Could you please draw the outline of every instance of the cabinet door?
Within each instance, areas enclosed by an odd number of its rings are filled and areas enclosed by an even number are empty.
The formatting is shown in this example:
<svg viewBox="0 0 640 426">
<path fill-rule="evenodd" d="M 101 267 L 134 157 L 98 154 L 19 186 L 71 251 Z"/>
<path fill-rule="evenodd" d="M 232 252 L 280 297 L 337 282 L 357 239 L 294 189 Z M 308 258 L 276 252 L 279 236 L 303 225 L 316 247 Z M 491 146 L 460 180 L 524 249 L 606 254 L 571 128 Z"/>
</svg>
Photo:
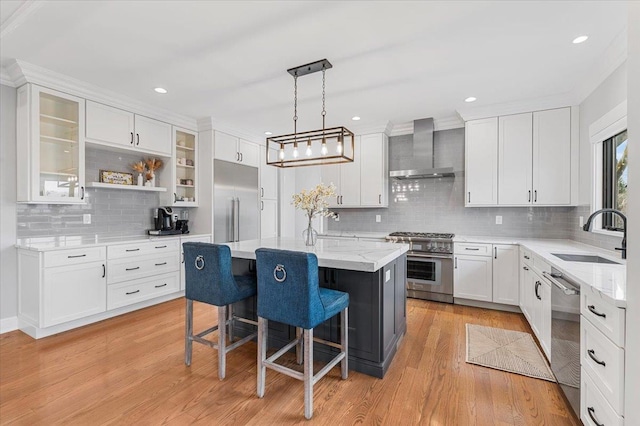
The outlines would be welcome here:
<svg viewBox="0 0 640 426">
<path fill-rule="evenodd" d="M 354 161 L 350 163 L 345 163 L 340 165 L 340 207 L 360 206 L 361 179 L 360 144 L 360 138 L 356 136 L 354 143 L 355 148 L 354 155 Z"/>
<path fill-rule="evenodd" d="M 259 145 L 240 139 L 239 144 L 240 162 L 244 165 L 255 167 L 260 167 L 260 154 Z"/>
<path fill-rule="evenodd" d="M 326 165 L 321 167 L 321 172 L 322 182 L 326 185 L 333 184 L 336 188 L 336 196 L 332 198 L 327 200 L 330 208 L 336 208 L 341 207 L 339 203 L 341 191 L 341 168 L 339 164 L 332 165 Z"/>
<path fill-rule="evenodd" d="M 454 260 L 454 297 L 491 302 L 492 300 L 492 258 L 479 256 L 457 255 Z"/>
<path fill-rule="evenodd" d="M 130 147 L 134 147 L 135 143 L 134 126 L 134 114 L 130 112 L 91 101 L 86 101 L 86 138 L 91 141 Z"/>
<path fill-rule="evenodd" d="M 221 132 L 216 131 L 214 144 L 215 148 L 214 153 L 214 158 L 230 162 L 238 162 L 240 157 L 238 150 L 238 144 L 239 140 L 235 137 Z"/>
<path fill-rule="evenodd" d="M 277 225 L 278 221 L 277 208 L 278 203 L 277 200 L 263 199 L 261 202 L 261 238 L 271 238 L 277 236 Z"/>
<path fill-rule="evenodd" d="M 361 191 L 360 200 L 362 206 L 375 206 L 384 207 L 388 206 L 388 168 L 387 164 L 388 152 L 387 147 L 388 141 L 385 134 L 362 135 L 359 146 L 361 170 Z"/>
<path fill-rule="evenodd" d="M 544 351 L 548 358 L 550 358 L 551 340 L 551 317 L 552 313 L 551 306 L 551 284 L 547 280 L 543 279 L 539 290 L 542 299 L 540 305 L 540 323 L 539 330 L 540 332 L 539 339 Z"/>
<path fill-rule="evenodd" d="M 547 205 L 569 205 L 571 201 L 571 117 L 570 108 L 563 108 L 554 110 L 542 111 L 533 113 L 533 176 L 534 204 Z"/>
<path fill-rule="evenodd" d="M 499 117 L 498 180 L 498 201 L 500 205 L 530 205 L 533 199 L 532 186 L 532 137 L 532 119 L 532 113 Z"/>
<path fill-rule="evenodd" d="M 532 272 L 532 286 L 530 290 L 532 294 L 531 299 L 531 315 L 532 319 L 530 323 L 532 329 L 540 341 L 542 340 L 541 326 L 542 324 L 542 299 L 543 295 L 542 291 L 542 278 L 540 278 L 538 274 Z"/>
<path fill-rule="evenodd" d="M 198 207 L 199 195 L 198 191 L 200 186 L 198 178 L 199 165 L 198 146 L 198 133 L 189 130 L 173 127 L 173 144 L 175 151 L 175 155 L 170 163 L 172 168 L 171 185 L 173 189 L 172 193 L 168 194 L 170 198 L 169 204 L 178 207 Z"/>
<path fill-rule="evenodd" d="M 266 165 L 266 147 L 260 147 L 262 161 L 260 161 L 260 175 L 261 195 L 262 199 L 276 200 L 278 197 L 278 168 L 274 166 Z M 273 156 L 277 155 L 277 151 L 272 149 L 270 153 L 271 158 L 276 158 Z"/>
<path fill-rule="evenodd" d="M 511 245 L 493 244 L 493 302 L 517 306 L 519 305 L 519 272 L 518 268 L 519 260 L 519 246 Z"/>
<path fill-rule="evenodd" d="M 48 268 L 44 270 L 43 299 L 43 322 L 42 327 L 47 327 L 95 314 L 106 311 L 106 271 L 104 262 L 92 262 L 90 263 L 62 267 Z"/>
<path fill-rule="evenodd" d="M 480 120 L 468 121 L 465 125 L 465 182 L 466 186 L 465 201 L 465 206 L 484 205 L 497 205 L 497 190 L 498 174 L 497 170 L 498 150 L 498 119 L 496 117 Z"/>
<path fill-rule="evenodd" d="M 136 136 L 135 144 L 137 149 L 153 152 L 168 156 L 172 156 L 172 130 L 171 125 L 163 122 L 135 114 L 135 130 Z"/>
<path fill-rule="evenodd" d="M 533 321 L 531 308 L 533 300 L 533 273 L 528 266 L 521 264 L 520 269 L 520 292 L 519 290 L 520 308 L 530 324 Z"/>
</svg>

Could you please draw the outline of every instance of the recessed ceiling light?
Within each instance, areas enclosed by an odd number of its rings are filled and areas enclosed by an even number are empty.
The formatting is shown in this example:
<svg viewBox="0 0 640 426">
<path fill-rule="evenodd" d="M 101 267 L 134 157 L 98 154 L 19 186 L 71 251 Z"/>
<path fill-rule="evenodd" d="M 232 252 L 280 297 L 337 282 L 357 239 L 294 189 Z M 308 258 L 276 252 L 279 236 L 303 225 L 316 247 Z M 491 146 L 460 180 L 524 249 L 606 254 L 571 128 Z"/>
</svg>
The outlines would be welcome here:
<svg viewBox="0 0 640 426">
<path fill-rule="evenodd" d="M 162 94 L 166 94 L 167 92 L 167 90 L 161 87 L 157 87 L 153 90 L 155 90 L 155 92 Z"/>
<path fill-rule="evenodd" d="M 469 103 L 472 102 L 476 101 L 478 99 L 475 97 L 469 97 L 465 99 L 465 102 Z"/>
<path fill-rule="evenodd" d="M 584 35 L 578 37 L 573 40 L 573 44 L 578 44 L 582 43 L 588 39 L 588 36 Z"/>
<path fill-rule="evenodd" d="M 361 119 L 359 116 L 356 116 L 352 117 L 353 122 L 354 121 L 357 121 Z"/>
<path fill-rule="evenodd" d="M 268 131 L 265 131 L 264 134 L 268 136 L 272 135 L 272 132 Z"/>
</svg>

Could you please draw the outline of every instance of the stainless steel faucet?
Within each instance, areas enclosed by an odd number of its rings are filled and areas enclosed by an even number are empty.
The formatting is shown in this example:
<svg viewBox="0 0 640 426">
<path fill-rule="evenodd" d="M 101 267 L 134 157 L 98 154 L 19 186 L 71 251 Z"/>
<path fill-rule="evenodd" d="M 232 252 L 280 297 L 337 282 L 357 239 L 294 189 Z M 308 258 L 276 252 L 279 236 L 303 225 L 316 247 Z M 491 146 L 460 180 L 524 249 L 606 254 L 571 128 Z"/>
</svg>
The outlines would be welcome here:
<svg viewBox="0 0 640 426">
<path fill-rule="evenodd" d="M 618 215 L 623 221 L 623 238 L 621 243 L 622 247 L 616 247 L 615 249 L 621 251 L 622 255 L 622 259 L 626 259 L 626 248 L 627 226 L 627 219 L 625 215 L 621 211 L 614 209 L 601 209 L 592 213 L 583 227 L 583 230 L 588 232 L 590 230 L 593 218 L 599 214 L 604 213 L 613 213 Z"/>
</svg>

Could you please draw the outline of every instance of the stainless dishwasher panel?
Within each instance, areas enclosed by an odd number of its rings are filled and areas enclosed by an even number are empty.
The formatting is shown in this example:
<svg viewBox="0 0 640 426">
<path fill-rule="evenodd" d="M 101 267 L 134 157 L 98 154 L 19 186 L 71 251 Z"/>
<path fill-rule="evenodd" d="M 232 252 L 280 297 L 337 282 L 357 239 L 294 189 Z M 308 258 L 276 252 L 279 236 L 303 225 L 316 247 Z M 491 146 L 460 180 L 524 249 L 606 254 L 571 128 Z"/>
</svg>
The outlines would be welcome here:
<svg viewBox="0 0 640 426">
<path fill-rule="evenodd" d="M 577 416 L 580 417 L 580 293 L 580 287 L 564 278 L 560 272 L 552 268 L 551 273 L 543 271 L 544 278 L 551 282 L 551 307 L 552 311 L 551 324 L 551 368 L 562 390 Z"/>
</svg>

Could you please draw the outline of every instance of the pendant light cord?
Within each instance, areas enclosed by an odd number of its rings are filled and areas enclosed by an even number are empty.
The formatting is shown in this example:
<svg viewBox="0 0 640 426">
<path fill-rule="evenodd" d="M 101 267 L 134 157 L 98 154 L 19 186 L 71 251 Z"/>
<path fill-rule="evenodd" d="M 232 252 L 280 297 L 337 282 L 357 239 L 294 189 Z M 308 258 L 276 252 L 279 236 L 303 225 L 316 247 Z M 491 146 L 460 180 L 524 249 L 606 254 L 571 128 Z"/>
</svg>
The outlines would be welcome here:
<svg viewBox="0 0 640 426">
<path fill-rule="evenodd" d="M 294 114 L 293 118 L 294 122 L 294 135 L 297 135 L 297 118 L 298 120 L 297 111 L 297 77 L 298 79 L 297 72 L 294 76 Z"/>
<path fill-rule="evenodd" d="M 325 118 L 326 114 L 325 103 L 325 68 L 323 65 L 322 74 L 322 114 L 321 112 L 322 118 L 322 126 L 323 132 L 325 129 Z"/>
</svg>

